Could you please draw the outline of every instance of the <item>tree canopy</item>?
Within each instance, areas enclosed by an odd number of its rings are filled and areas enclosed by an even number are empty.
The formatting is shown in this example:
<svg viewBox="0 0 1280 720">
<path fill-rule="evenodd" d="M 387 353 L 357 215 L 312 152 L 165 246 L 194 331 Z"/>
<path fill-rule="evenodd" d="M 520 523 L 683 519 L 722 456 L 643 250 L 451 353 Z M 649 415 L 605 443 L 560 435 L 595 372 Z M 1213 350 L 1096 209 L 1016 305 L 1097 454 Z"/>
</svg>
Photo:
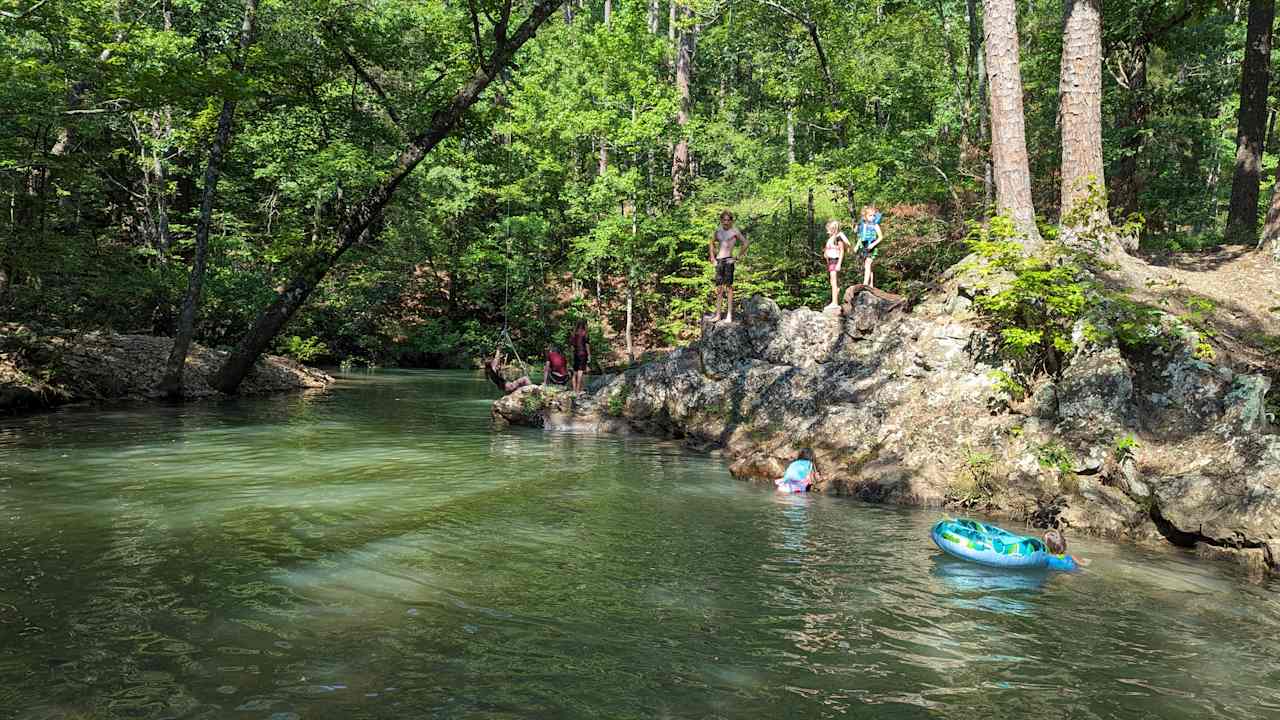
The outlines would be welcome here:
<svg viewBox="0 0 1280 720">
<path fill-rule="evenodd" d="M 492 81 L 376 212 L 274 341 L 274 349 L 308 359 L 410 365 L 461 365 L 494 343 L 504 325 L 527 354 L 563 337 L 574 318 L 591 318 L 596 348 L 612 347 L 620 361 L 629 315 L 637 351 L 686 339 L 708 307 L 712 278 L 705 245 L 721 208 L 732 209 L 752 245 L 738 278 L 739 295 L 765 291 L 784 305 L 825 305 L 827 282 L 819 256 L 828 217 L 851 224 L 860 205 L 875 202 L 886 214 L 878 283 L 903 293 L 919 292 L 963 254 L 967 223 L 992 214 L 982 3 L 953 0 L 850 2 L 827 0 L 569 0 L 495 71 Z M 403 153 L 536 9 L 534 2 L 260 0 L 254 41 L 240 56 L 245 3 L 221 0 L 13 0 L 0 18 L 0 312 L 11 318 L 73 327 L 174 334 L 195 250 L 204 177 L 225 99 L 237 103 L 208 231 L 208 264 L 195 340 L 211 346 L 233 347 L 287 286 L 336 244 L 359 204 L 395 174 Z M 1101 5 L 1101 156 L 1113 220 L 1140 212 L 1146 249 L 1211 247 L 1222 242 L 1231 195 L 1249 4 L 1247 0 L 1119 0 Z M 1064 3 L 1019 2 L 1017 24 L 1031 198 L 1041 224 L 1058 222 L 1064 175 L 1061 132 Z M 1275 111 L 1268 108 L 1258 206 L 1267 204 L 1274 175 Z M 676 168 L 680 144 L 687 146 L 687 168 Z"/>
</svg>

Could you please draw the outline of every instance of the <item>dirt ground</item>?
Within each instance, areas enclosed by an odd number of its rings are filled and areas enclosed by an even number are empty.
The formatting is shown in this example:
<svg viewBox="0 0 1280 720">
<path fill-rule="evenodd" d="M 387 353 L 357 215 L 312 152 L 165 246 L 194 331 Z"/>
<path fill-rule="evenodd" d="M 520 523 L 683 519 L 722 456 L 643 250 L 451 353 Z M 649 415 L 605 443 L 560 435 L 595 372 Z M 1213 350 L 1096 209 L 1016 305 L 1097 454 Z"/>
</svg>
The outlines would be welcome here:
<svg viewBox="0 0 1280 720">
<path fill-rule="evenodd" d="M 1280 265 L 1268 254 L 1247 246 L 1223 246 L 1209 252 L 1179 253 L 1147 257 L 1124 256 L 1108 279 L 1114 284 L 1127 287 L 1135 299 L 1183 316 L 1199 316 L 1212 332 L 1207 339 L 1218 354 L 1217 360 L 1240 370 L 1265 373 L 1275 377 L 1280 373 Z"/>
</svg>

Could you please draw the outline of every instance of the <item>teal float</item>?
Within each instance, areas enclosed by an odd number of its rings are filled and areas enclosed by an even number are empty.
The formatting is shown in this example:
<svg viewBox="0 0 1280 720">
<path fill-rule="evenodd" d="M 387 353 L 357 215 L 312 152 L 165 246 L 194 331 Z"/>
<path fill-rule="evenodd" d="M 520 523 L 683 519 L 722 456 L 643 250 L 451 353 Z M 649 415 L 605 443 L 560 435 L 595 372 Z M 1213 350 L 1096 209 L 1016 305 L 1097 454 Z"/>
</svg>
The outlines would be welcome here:
<svg viewBox="0 0 1280 720">
<path fill-rule="evenodd" d="M 1075 560 L 1067 555 L 1055 555 L 1049 552 L 1042 540 L 1012 533 L 997 526 L 970 519 L 946 519 L 934 524 L 930 537 L 940 549 L 958 558 L 994 567 L 1009 568 L 1044 568 L 1058 570 L 1076 570 Z"/>
</svg>

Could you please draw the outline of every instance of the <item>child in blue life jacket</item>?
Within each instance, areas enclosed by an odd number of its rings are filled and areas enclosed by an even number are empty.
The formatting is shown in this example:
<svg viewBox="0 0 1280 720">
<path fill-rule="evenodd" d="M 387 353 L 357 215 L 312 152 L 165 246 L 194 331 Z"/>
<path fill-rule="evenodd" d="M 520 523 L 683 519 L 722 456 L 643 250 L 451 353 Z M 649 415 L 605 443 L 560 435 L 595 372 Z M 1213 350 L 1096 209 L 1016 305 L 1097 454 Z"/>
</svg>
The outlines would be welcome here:
<svg viewBox="0 0 1280 720">
<path fill-rule="evenodd" d="M 783 477 L 775 481 L 777 491 L 785 493 L 803 493 L 809 491 L 814 483 L 820 481 L 820 476 L 816 468 L 812 451 L 808 448 L 801 450 L 797 458 L 788 466 Z"/>
<path fill-rule="evenodd" d="M 856 229 L 858 254 L 864 258 L 864 275 L 863 284 L 874 288 L 874 279 L 872 267 L 874 259 L 878 253 L 878 247 L 883 238 L 880 226 L 881 214 L 877 211 L 874 205 L 866 205 L 862 210 L 862 218 Z"/>
<path fill-rule="evenodd" d="M 1044 534 L 1043 539 L 1050 556 L 1048 563 L 1048 567 L 1055 570 L 1072 571 L 1085 567 L 1090 563 L 1087 559 L 1074 557 L 1066 554 L 1067 543 L 1064 536 L 1058 529 L 1050 529 Z"/>
</svg>

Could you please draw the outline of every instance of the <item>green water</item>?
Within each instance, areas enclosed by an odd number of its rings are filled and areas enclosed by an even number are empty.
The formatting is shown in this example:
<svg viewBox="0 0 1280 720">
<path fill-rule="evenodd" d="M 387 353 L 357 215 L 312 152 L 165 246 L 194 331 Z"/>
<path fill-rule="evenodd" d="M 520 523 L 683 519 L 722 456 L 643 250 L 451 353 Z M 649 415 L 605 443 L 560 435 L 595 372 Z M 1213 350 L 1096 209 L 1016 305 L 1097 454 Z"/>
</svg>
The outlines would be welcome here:
<svg viewBox="0 0 1280 720">
<path fill-rule="evenodd" d="M 934 513 L 889 509 L 825 497 L 785 497 L 731 479 L 722 463 L 663 441 L 488 428 L 489 385 L 467 374 L 422 372 L 347 377 L 327 392 L 264 399 L 62 412 L 0 421 L 0 718 L 648 718 L 991 717 L 1014 718 L 1280 718 L 1280 596 L 1274 586 L 1251 584 L 1228 564 L 1197 561 L 1178 553 L 1075 539 L 1074 551 L 1095 560 L 1086 574 L 1050 576 L 993 571 L 941 557 L 926 536 Z"/>
</svg>

